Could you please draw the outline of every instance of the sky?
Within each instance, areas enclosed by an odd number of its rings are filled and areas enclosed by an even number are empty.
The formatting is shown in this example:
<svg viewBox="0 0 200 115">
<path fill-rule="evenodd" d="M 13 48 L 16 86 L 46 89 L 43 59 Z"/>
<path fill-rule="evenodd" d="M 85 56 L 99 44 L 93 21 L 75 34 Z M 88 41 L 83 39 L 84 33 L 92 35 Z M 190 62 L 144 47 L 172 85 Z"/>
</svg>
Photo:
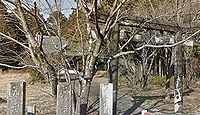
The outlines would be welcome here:
<svg viewBox="0 0 200 115">
<path fill-rule="evenodd" d="M 72 8 L 76 8 L 77 6 L 75 0 L 47 0 L 50 3 L 54 10 L 55 10 L 55 2 L 59 2 L 61 1 L 61 10 L 63 14 L 67 17 L 69 17 L 69 16 L 72 12 Z M 42 14 L 46 20 L 49 16 L 49 14 L 52 13 L 48 11 L 50 11 L 48 6 L 46 2 L 46 0 L 27 0 L 23 0 L 23 3 L 30 8 L 31 7 L 33 7 L 33 3 L 36 1 L 40 8 L 40 10 L 42 13 Z M 9 8 L 8 12 L 12 12 L 15 8 L 16 7 L 11 4 L 7 2 L 6 2 L 7 4 L 8 10 Z"/>
<path fill-rule="evenodd" d="M 76 8 L 76 2 L 73 0 L 48 0 L 51 5 L 55 10 L 55 1 L 59 1 L 57 2 L 61 1 L 61 10 L 63 14 L 67 17 L 69 17 L 69 16 L 72 12 L 72 8 Z M 46 0 L 36 0 L 41 9 L 43 15 L 45 19 L 48 18 L 49 10 L 50 9 L 46 6 L 48 6 L 46 2 L 44 1 Z"/>
</svg>

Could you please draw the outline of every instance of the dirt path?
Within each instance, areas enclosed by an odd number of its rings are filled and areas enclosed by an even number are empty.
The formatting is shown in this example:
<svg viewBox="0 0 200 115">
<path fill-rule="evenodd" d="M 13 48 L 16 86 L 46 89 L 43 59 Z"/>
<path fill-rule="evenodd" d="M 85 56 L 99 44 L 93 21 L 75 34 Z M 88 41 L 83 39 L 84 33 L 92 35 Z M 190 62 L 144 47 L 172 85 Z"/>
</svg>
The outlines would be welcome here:
<svg viewBox="0 0 200 115">
<path fill-rule="evenodd" d="M 26 105 L 36 105 L 36 109 L 37 115 L 55 115 L 56 113 L 56 106 L 55 102 L 53 98 L 50 94 L 51 92 L 49 84 L 42 84 L 38 83 L 32 84 L 28 84 L 28 80 L 29 74 L 19 73 L 12 73 L 12 72 L 8 74 L 1 74 L 0 77 L 0 115 L 6 115 L 6 109 L 7 91 L 8 85 L 10 82 L 23 80 L 27 81 L 26 94 Z M 173 97 L 170 104 L 166 104 L 163 102 L 164 96 L 164 88 L 152 91 L 148 91 L 142 92 L 139 94 L 134 94 L 134 92 L 131 92 L 129 88 L 120 88 L 118 92 L 118 114 L 120 115 L 124 115 L 139 114 L 141 110 L 146 109 L 152 113 L 150 114 L 158 115 L 169 114 L 173 114 Z M 198 112 L 200 112 L 200 82 L 196 82 L 196 83 L 191 85 L 191 90 L 185 90 L 184 97 L 184 112 L 187 114 L 196 114 L 198 115 Z M 92 83 L 90 95 L 89 100 L 89 115 L 96 115 L 98 114 L 99 102 L 99 95 L 100 83 L 106 83 L 107 79 L 104 77 L 95 77 Z"/>
</svg>

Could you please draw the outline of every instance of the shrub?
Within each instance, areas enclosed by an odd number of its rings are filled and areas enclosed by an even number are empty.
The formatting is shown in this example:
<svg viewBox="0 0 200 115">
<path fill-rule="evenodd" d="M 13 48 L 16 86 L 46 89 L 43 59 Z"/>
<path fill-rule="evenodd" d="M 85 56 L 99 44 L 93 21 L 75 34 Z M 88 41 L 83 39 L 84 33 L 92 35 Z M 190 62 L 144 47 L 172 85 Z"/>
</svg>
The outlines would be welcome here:
<svg viewBox="0 0 200 115">
<path fill-rule="evenodd" d="M 30 82 L 34 83 L 37 82 L 44 82 L 45 81 L 44 77 L 45 78 L 37 69 L 31 69 L 30 72 Z"/>
<path fill-rule="evenodd" d="M 126 76 L 119 76 L 118 81 L 119 86 L 127 86 L 128 84 L 128 80 Z"/>
<path fill-rule="evenodd" d="M 148 84 L 155 86 L 164 86 L 165 85 L 165 81 L 167 80 L 165 80 L 166 78 L 167 77 L 154 76 L 150 76 L 148 80 Z M 170 80 L 171 82 L 171 79 Z"/>
</svg>

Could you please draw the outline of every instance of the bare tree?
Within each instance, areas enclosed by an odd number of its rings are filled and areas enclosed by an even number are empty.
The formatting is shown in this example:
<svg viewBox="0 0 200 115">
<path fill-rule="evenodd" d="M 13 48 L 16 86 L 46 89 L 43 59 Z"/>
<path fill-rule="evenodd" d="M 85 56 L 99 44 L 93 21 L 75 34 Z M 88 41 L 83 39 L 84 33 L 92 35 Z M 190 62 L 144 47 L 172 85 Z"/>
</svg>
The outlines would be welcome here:
<svg viewBox="0 0 200 115">
<path fill-rule="evenodd" d="M 166 19 L 165 16 L 168 18 L 173 20 L 176 15 L 178 19 L 179 14 L 174 14 L 174 12 L 178 12 L 182 7 L 183 4 L 179 6 L 175 10 L 167 12 L 166 11 L 160 12 L 161 7 L 156 9 L 152 4 L 150 0 L 148 1 L 149 7 L 148 11 L 153 11 L 149 12 L 151 18 L 145 18 L 141 20 L 135 20 L 140 24 L 135 24 L 133 20 L 127 19 L 127 10 L 122 10 L 128 7 L 124 7 L 128 1 L 124 0 L 116 0 L 110 3 L 111 4 L 105 19 L 101 20 L 101 16 L 100 11 L 101 9 L 99 1 L 95 0 L 91 2 L 83 0 L 77 0 L 77 16 L 78 18 L 79 12 L 84 13 L 85 18 L 86 34 L 85 32 L 86 41 L 83 40 L 83 33 L 80 27 L 80 22 L 77 18 L 77 30 L 79 33 L 81 41 L 81 45 L 84 46 L 86 43 L 88 52 L 83 49 L 82 48 L 83 74 L 77 74 L 80 84 L 79 91 L 80 89 L 79 95 L 76 95 L 77 100 L 77 106 L 80 102 L 80 112 L 82 115 L 86 115 L 91 82 L 97 70 L 95 66 L 97 62 L 97 58 L 100 57 L 100 54 L 103 49 L 102 46 L 108 42 L 112 46 L 109 53 L 108 65 L 111 64 L 111 66 L 117 66 L 117 58 L 123 56 L 130 54 L 133 54 L 137 51 L 144 50 L 141 64 L 143 67 L 144 83 L 144 87 L 146 86 L 147 78 L 151 68 L 152 63 L 148 64 L 148 59 L 152 59 L 154 53 L 148 54 L 146 49 L 155 48 L 164 48 L 179 47 L 183 43 L 200 33 L 200 30 L 193 31 L 191 35 L 184 39 L 176 40 L 175 39 L 175 43 L 169 44 L 165 43 L 161 44 L 153 44 L 150 42 L 145 42 L 142 44 L 129 50 L 124 51 L 125 47 L 133 40 L 135 36 L 139 31 L 147 29 L 152 29 L 158 31 L 165 31 L 170 32 L 174 34 L 174 39 L 178 38 L 182 35 L 177 34 L 181 31 L 180 28 L 183 29 L 182 25 L 178 25 L 173 26 L 162 24 L 155 24 L 160 21 L 156 19 Z M 18 0 L 12 1 L 8 0 L 4 0 L 3 3 L 7 5 L 19 20 L 22 27 L 21 29 L 24 33 L 28 41 L 28 45 L 24 45 L 24 44 L 2 33 L 0 33 L 3 36 L 15 42 L 25 48 L 29 53 L 34 64 L 31 66 L 36 68 L 43 74 L 47 76 L 50 80 L 52 87 L 52 94 L 56 97 L 57 75 L 56 68 L 50 62 L 42 48 L 43 35 L 45 35 L 45 31 L 49 35 L 55 35 L 61 40 L 61 21 L 60 16 L 56 17 L 57 16 L 53 17 L 54 23 L 57 31 L 54 31 L 46 24 L 44 19 L 40 17 L 38 5 L 34 3 L 25 4 L 24 1 Z M 119 27 L 120 26 L 128 26 L 133 27 L 136 31 L 131 32 L 130 37 L 118 48 Z M 33 16 L 36 22 L 40 39 L 39 41 L 35 39 L 37 35 L 32 32 L 25 13 L 28 13 Z M 111 70 L 116 70 L 108 76 L 115 78 L 110 80 L 115 83 L 114 88 L 115 92 L 115 104 L 117 97 L 117 67 L 113 68 L 109 66 Z M 59 64 L 66 69 L 70 65 L 64 55 L 64 53 L 61 53 L 62 61 L 63 62 Z M 53 13 L 53 7 L 50 2 L 46 0 L 47 6 L 50 12 Z M 55 2 L 55 7 L 57 11 L 60 11 L 61 5 L 61 1 Z M 66 72 L 66 80 L 71 83 L 70 73 Z M 183 71 L 178 68 L 179 63 L 176 61 L 177 73 L 178 75 Z M 175 48 L 179 59 L 182 55 L 177 51 L 181 48 Z M 180 83 L 180 78 L 176 76 L 176 84 Z M 32 7 L 34 9 L 34 13 L 29 11 Z M 45 29 L 46 30 L 42 30 L 40 22 Z M 152 36 L 149 36 L 147 41 L 149 41 Z M 18 10 L 12 10 L 14 6 Z M 114 113 L 116 113 L 116 103 L 115 107 Z M 192 28 L 186 28 L 185 32 L 186 31 Z M 144 16 L 148 14 L 146 11 Z M 10 7 L 10 4 L 15 5 Z M 133 14 L 138 12 L 133 11 Z M 118 31 L 116 34 L 115 31 Z M 28 65 L 23 66 L 27 67 Z M 179 21 L 175 21 L 176 23 Z M 111 40 L 115 40 L 114 42 Z M 175 88 L 177 89 L 179 86 Z M 114 44 L 113 46 L 112 41 Z"/>
</svg>

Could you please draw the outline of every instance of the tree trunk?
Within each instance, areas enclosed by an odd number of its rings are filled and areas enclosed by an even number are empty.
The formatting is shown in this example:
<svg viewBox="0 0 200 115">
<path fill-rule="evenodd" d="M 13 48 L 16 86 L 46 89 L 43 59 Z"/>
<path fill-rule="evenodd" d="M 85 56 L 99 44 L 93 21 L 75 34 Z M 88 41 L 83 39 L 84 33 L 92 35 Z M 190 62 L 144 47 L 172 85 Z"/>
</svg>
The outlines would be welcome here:
<svg viewBox="0 0 200 115">
<path fill-rule="evenodd" d="M 147 75 L 147 71 L 148 59 L 147 61 L 148 55 L 147 57 L 148 53 L 148 49 L 142 49 L 142 58 L 143 56 L 142 61 L 142 65 L 141 63 L 142 69 L 141 82 L 141 89 L 144 90 L 147 88 L 147 79 L 148 81 Z"/>
<path fill-rule="evenodd" d="M 174 86 L 175 84 L 174 89 L 174 111 L 175 113 L 179 113 L 179 112 L 181 113 L 183 109 L 183 78 L 184 74 L 183 67 L 183 49 L 181 48 L 184 48 L 180 45 L 179 45 L 175 47 L 175 51 L 176 57 L 175 55 L 174 75 Z"/>
<path fill-rule="evenodd" d="M 39 41 L 36 41 L 27 23 L 27 20 L 24 14 L 24 8 L 23 10 L 21 0 L 16 0 L 15 2 L 17 9 L 18 10 L 22 25 L 23 29 L 27 39 L 28 39 L 29 46 L 30 50 L 29 49 L 31 56 L 31 57 L 37 68 L 37 69 L 41 69 L 41 71 L 45 74 L 46 74 L 46 70 L 48 71 L 47 73 L 49 78 L 50 78 L 51 85 L 52 89 L 52 95 L 56 97 L 57 91 L 57 78 L 56 73 L 54 67 L 50 64 L 46 58 L 44 53 L 41 47 L 38 42 Z"/>
<path fill-rule="evenodd" d="M 90 90 L 91 82 L 95 73 L 95 66 L 97 57 L 101 47 L 102 43 L 101 39 L 98 39 L 95 44 L 95 47 L 93 51 L 93 52 L 94 53 L 89 56 L 88 57 L 86 65 L 85 74 L 84 78 L 81 81 L 81 88 L 80 103 L 80 115 L 86 115 L 87 113 L 87 109 L 88 101 Z"/>
<path fill-rule="evenodd" d="M 174 65 L 174 112 L 177 113 L 181 113 L 183 109 L 183 94 L 182 96 L 183 92 L 183 73 L 184 75 L 183 68 L 183 55 L 184 57 L 183 52 L 184 52 L 182 48 L 183 48 L 181 44 L 174 47 L 175 48 Z M 180 6 L 184 3 L 183 2 L 182 0 L 176 0 L 175 2 L 177 11 L 176 14 L 176 20 L 178 24 L 181 24 L 182 22 L 181 14 L 181 10 L 178 10 L 178 9 L 183 6 Z M 182 40 L 182 36 L 181 33 L 177 33 L 177 36 L 175 40 L 177 42 L 181 40 Z"/>
<path fill-rule="evenodd" d="M 80 115 L 86 115 L 87 113 L 87 109 L 89 94 L 91 84 L 91 80 L 90 79 L 86 79 L 85 82 L 86 83 L 81 83 L 81 88 L 82 92 L 81 90 L 80 103 Z"/>
<path fill-rule="evenodd" d="M 165 103 L 169 103 L 170 101 L 170 80 L 171 76 L 168 74 L 167 73 L 166 80 L 165 93 L 165 101 L 164 99 Z"/>
<path fill-rule="evenodd" d="M 117 23 L 113 29 L 110 34 L 112 34 L 110 39 L 110 43 L 108 47 L 109 47 L 110 61 L 108 64 L 109 64 L 108 67 L 108 78 L 111 80 L 108 82 L 113 83 L 113 97 L 114 95 L 113 100 L 113 114 L 116 115 L 117 111 L 117 94 L 118 78 L 118 58 L 112 58 L 112 54 L 113 56 L 116 52 L 117 54 L 118 49 L 119 33 L 119 26 Z"/>
<path fill-rule="evenodd" d="M 57 93 L 57 86 L 58 82 L 57 75 L 53 66 L 49 64 L 48 66 L 49 74 L 50 82 L 52 90 L 52 94 L 56 99 Z"/>
<path fill-rule="evenodd" d="M 172 51 L 172 47 L 170 51 L 168 49 L 167 52 L 167 62 L 166 66 L 167 66 L 166 78 L 165 93 L 165 102 L 168 103 L 170 102 L 170 81 L 171 77 L 174 73 L 173 74 L 174 64 L 173 65 L 174 61 L 173 59 L 174 57 L 174 51 Z"/>
<path fill-rule="evenodd" d="M 156 64 L 156 70 L 157 68 L 156 72 L 156 76 L 157 76 L 161 75 L 159 73 L 159 63 L 160 57 L 160 53 L 157 53 Z M 159 51 L 159 50 L 158 49 L 158 51 Z"/>
</svg>

